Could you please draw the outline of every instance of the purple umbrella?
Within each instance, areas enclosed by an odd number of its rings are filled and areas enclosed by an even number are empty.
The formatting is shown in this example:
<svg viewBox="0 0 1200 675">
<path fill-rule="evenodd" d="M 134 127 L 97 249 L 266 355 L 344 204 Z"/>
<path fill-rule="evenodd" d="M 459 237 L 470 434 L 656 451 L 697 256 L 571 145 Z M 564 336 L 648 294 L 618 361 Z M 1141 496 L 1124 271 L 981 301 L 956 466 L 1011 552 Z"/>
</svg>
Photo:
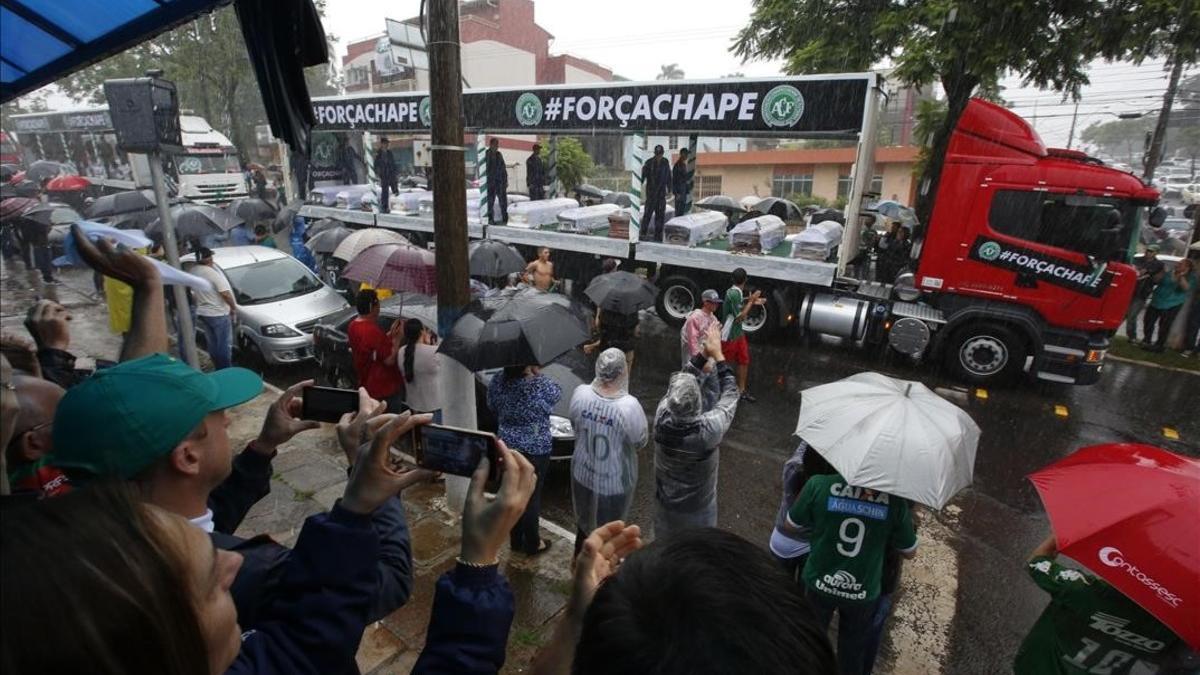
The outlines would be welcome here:
<svg viewBox="0 0 1200 675">
<path fill-rule="evenodd" d="M 349 262 L 342 273 L 344 278 L 369 284 L 375 287 L 398 291 L 408 291 L 433 295 L 437 292 L 434 253 L 408 244 L 386 243 L 372 246 L 362 251 Z"/>
</svg>

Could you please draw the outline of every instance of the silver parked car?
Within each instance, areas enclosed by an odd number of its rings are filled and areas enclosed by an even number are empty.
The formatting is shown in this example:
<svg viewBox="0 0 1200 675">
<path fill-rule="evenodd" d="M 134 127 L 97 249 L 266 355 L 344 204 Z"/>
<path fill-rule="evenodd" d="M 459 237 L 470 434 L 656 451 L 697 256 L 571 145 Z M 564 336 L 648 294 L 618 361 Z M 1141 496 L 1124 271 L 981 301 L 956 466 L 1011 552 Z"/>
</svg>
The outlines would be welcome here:
<svg viewBox="0 0 1200 675">
<path fill-rule="evenodd" d="M 247 246 L 222 247 L 214 249 L 214 264 L 226 275 L 237 303 L 237 321 L 234 332 L 236 348 L 269 364 L 292 363 L 313 358 L 312 329 L 323 319 L 346 309 L 349 305 L 342 296 L 327 285 L 295 258 L 277 249 L 255 245 Z M 185 269 L 195 264 L 194 254 L 182 258 Z"/>
</svg>

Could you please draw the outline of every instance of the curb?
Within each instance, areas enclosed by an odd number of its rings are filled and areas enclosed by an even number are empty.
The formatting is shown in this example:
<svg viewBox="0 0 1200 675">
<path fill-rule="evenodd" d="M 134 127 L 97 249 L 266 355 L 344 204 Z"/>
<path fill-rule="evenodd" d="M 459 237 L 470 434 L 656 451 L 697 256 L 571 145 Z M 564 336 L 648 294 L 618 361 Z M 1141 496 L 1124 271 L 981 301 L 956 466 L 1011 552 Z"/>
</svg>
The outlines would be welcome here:
<svg viewBox="0 0 1200 675">
<path fill-rule="evenodd" d="M 1166 366 L 1156 363 L 1118 356 L 1110 353 L 1107 358 L 1115 361 L 1132 364 L 1191 375 L 1196 376 L 1200 376 L 1200 371 L 1184 369 L 1171 366 Z"/>
</svg>

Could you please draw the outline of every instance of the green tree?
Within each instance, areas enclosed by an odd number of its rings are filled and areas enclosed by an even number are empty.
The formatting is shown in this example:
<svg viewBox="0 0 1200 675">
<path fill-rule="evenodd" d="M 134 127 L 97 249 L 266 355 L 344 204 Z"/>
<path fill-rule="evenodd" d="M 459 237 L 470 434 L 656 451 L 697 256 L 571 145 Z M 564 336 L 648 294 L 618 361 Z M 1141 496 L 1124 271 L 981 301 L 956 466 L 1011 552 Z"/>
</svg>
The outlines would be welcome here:
<svg viewBox="0 0 1200 675">
<path fill-rule="evenodd" d="M 557 174 L 563 188 L 564 192 L 568 192 L 584 181 L 586 176 L 594 170 L 594 162 L 577 139 L 569 137 L 559 137 L 557 144 L 558 155 L 557 160 Z M 543 147 L 541 156 L 545 159 L 547 155 L 547 149 Z"/>
<path fill-rule="evenodd" d="M 672 63 L 670 64 L 665 64 L 660 67 L 660 72 L 656 77 L 657 80 L 668 80 L 683 79 L 685 76 L 684 72 L 677 63 Z"/>
<path fill-rule="evenodd" d="M 1142 57 L 1135 45 L 1164 23 L 1166 12 L 1151 13 L 1144 5 L 1178 5 L 1192 0 L 1036 0 L 1015 3 L 1010 0 L 854 0 L 832 3 L 822 0 L 755 0 L 753 16 L 733 41 L 732 51 L 746 59 L 783 59 L 787 73 L 865 71 L 886 60 L 895 64 L 894 76 L 907 86 L 927 86 L 938 80 L 946 93 L 946 113 L 932 136 L 923 181 L 931 187 L 919 192 L 917 215 L 927 223 L 950 136 L 971 96 L 981 91 L 999 96 L 998 81 L 1010 71 L 1022 74 L 1025 84 L 1061 91 L 1077 99 L 1080 87 L 1088 82 L 1087 65 L 1094 58 Z"/>
<path fill-rule="evenodd" d="M 1131 165 L 1137 164 L 1145 142 L 1146 134 L 1154 129 L 1158 115 L 1148 115 L 1133 119 L 1115 119 L 1093 122 L 1082 130 L 1080 138 L 1083 142 L 1094 146 L 1110 156 L 1121 159 Z"/>
<path fill-rule="evenodd" d="M 195 110 L 217 129 L 228 135 L 244 158 L 255 144 L 254 127 L 267 121 L 252 66 L 246 52 L 243 35 L 234 8 L 229 6 L 198 18 L 94 65 L 79 71 L 58 83 L 65 93 L 77 100 L 104 105 L 103 82 L 108 79 L 140 76 L 150 69 L 162 69 L 164 78 L 176 82 L 182 107 Z M 338 85 L 337 71 L 332 66 L 307 69 L 306 78 L 312 95 L 335 93 Z M 325 1 L 318 0 L 318 10 L 323 12 Z M 337 38 L 327 34 L 330 43 Z"/>
</svg>

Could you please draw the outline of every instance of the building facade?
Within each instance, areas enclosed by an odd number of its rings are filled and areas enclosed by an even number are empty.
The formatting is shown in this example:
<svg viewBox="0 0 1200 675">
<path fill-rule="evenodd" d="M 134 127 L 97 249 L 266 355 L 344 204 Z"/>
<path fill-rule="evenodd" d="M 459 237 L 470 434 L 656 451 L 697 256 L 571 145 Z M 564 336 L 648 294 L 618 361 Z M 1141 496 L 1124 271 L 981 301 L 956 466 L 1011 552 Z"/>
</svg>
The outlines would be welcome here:
<svg viewBox="0 0 1200 675">
<path fill-rule="evenodd" d="M 848 198 L 855 152 L 854 147 L 823 149 L 754 150 L 738 152 L 706 152 L 697 154 L 696 198 L 721 194 L 739 199 L 748 195 L 785 197 L 798 196 L 818 197 L 833 205 L 839 198 Z M 884 199 L 893 199 L 910 206 L 915 200 L 915 181 L 912 173 L 919 149 L 913 146 L 877 147 L 875 159 L 873 180 L 869 190 Z"/>
</svg>

